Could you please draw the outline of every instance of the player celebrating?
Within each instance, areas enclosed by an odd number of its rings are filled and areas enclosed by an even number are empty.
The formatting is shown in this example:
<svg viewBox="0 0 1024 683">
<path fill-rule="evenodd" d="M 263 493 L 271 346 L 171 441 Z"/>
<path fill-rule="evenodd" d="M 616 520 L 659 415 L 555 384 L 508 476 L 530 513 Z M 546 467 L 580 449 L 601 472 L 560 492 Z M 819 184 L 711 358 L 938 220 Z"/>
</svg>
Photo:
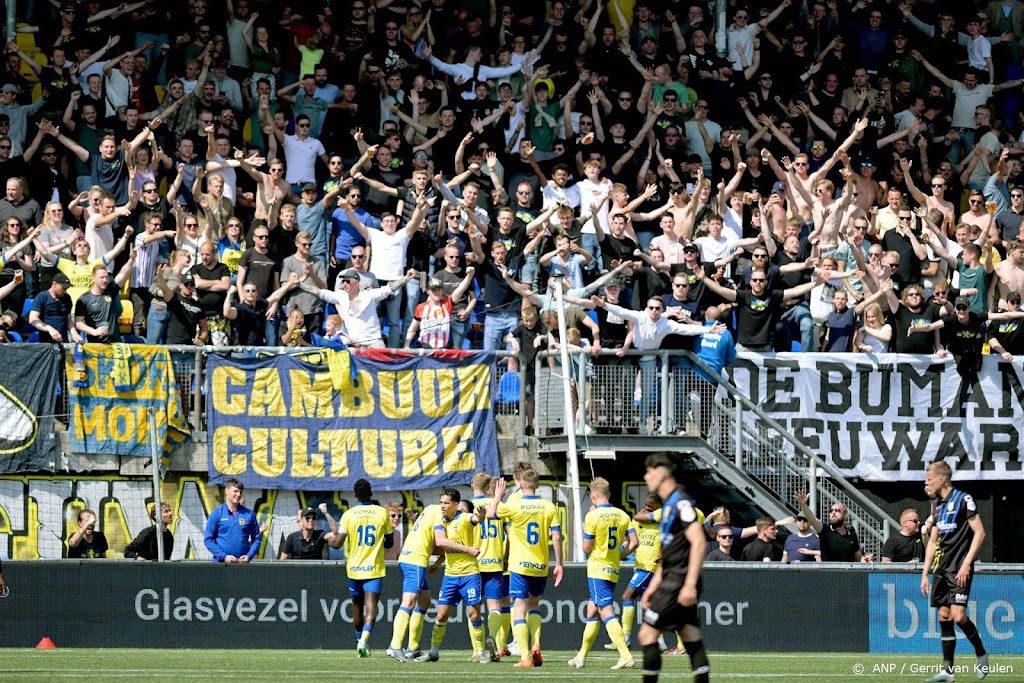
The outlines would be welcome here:
<svg viewBox="0 0 1024 683">
<path fill-rule="evenodd" d="M 666 453 L 648 455 L 644 478 L 649 490 L 658 494 L 665 501 L 659 525 L 662 549 L 661 563 L 640 602 L 645 612 L 638 640 L 643 649 L 643 683 L 655 683 L 659 677 L 662 657 L 658 641 L 659 634 L 671 630 L 681 632 L 685 649 L 690 658 L 694 683 L 707 683 L 709 679 L 709 663 L 702 641 L 697 603 L 702 587 L 700 576 L 706 549 L 706 537 L 695 510 L 680 484 L 682 471 Z"/>
<path fill-rule="evenodd" d="M 977 628 L 966 613 L 975 562 L 986 534 L 974 500 L 971 496 L 953 487 L 951 483 L 952 470 L 944 461 L 938 461 L 928 465 L 924 492 L 935 501 L 934 524 L 925 551 L 924 566 L 920 587 L 923 596 L 931 596 L 931 606 L 938 608 L 943 658 L 942 670 L 927 680 L 930 683 L 954 682 L 953 666 L 956 643 L 954 622 L 974 647 L 977 658 L 976 673 L 979 680 L 986 677 L 989 670 L 988 657 Z M 935 584 L 930 587 L 928 576 L 934 560 Z"/>
<path fill-rule="evenodd" d="M 623 594 L 621 620 L 624 639 L 628 649 L 636 615 L 636 600 L 646 592 L 661 556 L 661 547 L 658 528 L 658 524 L 661 518 L 662 501 L 658 493 L 649 493 L 645 500 L 643 510 L 635 515 L 631 524 L 631 530 L 635 533 L 638 543 L 635 554 L 634 571 Z M 604 649 L 618 649 L 614 643 L 609 643 Z"/>
<path fill-rule="evenodd" d="M 341 516 L 338 533 L 329 541 L 331 546 L 337 548 L 344 543 L 349 590 L 353 605 L 353 623 L 357 636 L 357 654 L 364 658 L 370 656 L 368 641 L 377 617 L 379 600 L 382 589 L 382 581 L 385 574 L 384 549 L 392 547 L 394 541 L 390 515 L 384 507 L 371 503 L 372 492 L 370 483 L 364 479 L 358 479 L 354 486 L 354 494 L 358 502 Z M 320 509 L 327 516 L 326 505 L 321 504 Z"/>
<path fill-rule="evenodd" d="M 500 502 L 507 488 L 503 478 L 497 479 L 494 496 L 487 513 L 487 518 L 508 520 L 510 583 L 510 595 L 514 601 L 513 631 L 520 653 L 520 661 L 513 665 L 518 668 L 531 668 L 543 664 L 540 646 L 541 624 L 539 601 L 544 592 L 549 567 L 548 546 L 550 540 L 554 553 L 555 566 L 552 572 L 555 586 L 559 585 L 563 577 L 561 534 L 555 506 L 535 495 L 540 479 L 533 469 L 522 472 L 520 479 L 522 497 L 504 504 Z"/>
<path fill-rule="evenodd" d="M 439 648 L 444 638 L 451 609 L 464 601 L 470 626 L 470 634 L 474 649 L 473 660 L 490 664 L 491 658 L 485 650 L 485 629 L 480 614 L 480 605 L 482 601 L 482 585 L 477 558 L 480 553 L 478 528 L 481 518 L 474 514 L 469 501 L 461 501 L 460 493 L 455 488 L 444 488 L 441 497 L 441 507 L 444 517 L 452 520 L 447 524 L 434 526 L 435 545 L 447 548 L 445 555 L 445 575 L 439 592 L 437 613 L 431 639 L 431 649 L 416 661 L 435 662 L 439 660 Z"/>
<path fill-rule="evenodd" d="M 606 479 L 598 477 L 593 480 L 590 486 L 590 495 L 593 506 L 584 519 L 583 550 L 588 554 L 587 569 L 589 596 L 585 629 L 581 648 L 576 656 L 567 663 L 572 668 L 583 668 L 588 654 L 597 638 L 600 627 L 597 618 L 599 612 L 611 640 L 618 650 L 620 657 L 613 670 L 634 668 L 635 662 L 626 644 L 622 627 L 616 618 L 614 611 L 613 590 L 618 580 L 622 553 L 631 554 L 638 544 L 636 533 L 630 526 L 631 520 L 626 512 L 610 504 L 610 485 Z"/>
<path fill-rule="evenodd" d="M 486 645 L 491 655 L 492 661 L 497 661 L 500 653 L 505 652 L 511 623 L 511 618 L 508 595 L 508 575 L 504 574 L 506 543 L 507 536 L 503 524 L 493 520 L 486 520 L 486 511 L 490 506 L 491 498 L 486 494 L 493 481 L 489 474 L 478 472 L 474 476 L 471 484 L 474 496 L 471 500 L 474 507 L 483 508 L 480 526 L 480 554 L 477 559 L 480 570 L 484 598 L 487 606 L 487 627 L 489 634 L 486 640 Z M 508 625 L 504 622 L 508 616 Z"/>
<path fill-rule="evenodd" d="M 428 569 L 430 557 L 434 554 L 434 527 L 447 524 L 439 504 L 433 504 L 426 507 L 417 518 L 405 541 L 399 557 L 399 564 L 403 578 L 402 603 L 394 619 L 391 645 L 387 650 L 388 655 L 401 661 L 411 661 L 422 653 L 417 652 L 425 615 L 430 606 L 430 598 L 427 576 L 436 572 L 443 560 L 443 555 L 439 556 L 437 562 Z M 409 634 L 409 652 L 403 652 L 402 645 L 407 630 Z"/>
</svg>

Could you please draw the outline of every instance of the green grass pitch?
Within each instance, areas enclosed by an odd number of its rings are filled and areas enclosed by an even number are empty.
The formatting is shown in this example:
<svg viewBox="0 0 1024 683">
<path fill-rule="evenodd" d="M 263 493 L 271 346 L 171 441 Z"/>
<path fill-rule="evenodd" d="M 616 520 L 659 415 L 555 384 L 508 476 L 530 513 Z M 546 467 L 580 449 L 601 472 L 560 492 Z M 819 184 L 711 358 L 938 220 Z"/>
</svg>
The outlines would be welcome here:
<svg viewBox="0 0 1024 683">
<path fill-rule="evenodd" d="M 640 681 L 640 670 L 610 671 L 617 657 L 603 650 L 592 654 L 583 670 L 568 669 L 566 663 L 575 652 L 545 651 L 543 668 L 531 670 L 513 670 L 511 660 L 485 665 L 467 662 L 469 651 L 442 651 L 441 661 L 431 664 L 402 664 L 387 657 L 382 648 L 374 650 L 368 659 L 359 659 L 353 650 L 229 650 L 61 649 L 46 651 L 7 648 L 1 652 L 0 680 L 7 681 L 216 681 L 220 680 L 251 681 L 318 680 L 402 683 L 459 681 L 505 683 L 523 680 L 570 681 Z M 940 656 L 797 653 L 716 653 L 710 648 L 711 680 L 768 681 L 811 683 L 843 681 L 922 681 L 933 673 L 926 668 L 938 665 Z M 992 683 L 1016 683 L 1024 681 L 1024 656 L 993 655 L 990 662 L 995 669 L 986 680 Z M 687 656 L 663 657 L 662 681 L 692 681 Z M 959 651 L 957 682 L 975 681 L 973 652 Z M 639 666 L 640 652 L 633 650 Z M 239 630 L 235 636 L 245 638 Z"/>
</svg>

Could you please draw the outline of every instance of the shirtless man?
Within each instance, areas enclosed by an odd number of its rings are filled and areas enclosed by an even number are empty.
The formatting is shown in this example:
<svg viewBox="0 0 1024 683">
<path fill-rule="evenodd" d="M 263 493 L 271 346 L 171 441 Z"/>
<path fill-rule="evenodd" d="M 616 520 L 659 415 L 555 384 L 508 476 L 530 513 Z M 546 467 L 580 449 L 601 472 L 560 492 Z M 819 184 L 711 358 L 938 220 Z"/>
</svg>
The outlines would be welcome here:
<svg viewBox="0 0 1024 683">
<path fill-rule="evenodd" d="M 1018 239 L 1010 241 L 1006 246 L 1007 252 L 1007 258 L 994 266 L 994 271 L 997 276 L 994 283 L 998 300 L 998 310 L 1003 311 L 1010 310 L 1006 297 L 1012 292 L 1020 292 L 1024 286 L 1024 242 Z"/>
<path fill-rule="evenodd" d="M 870 213 L 873 208 L 875 208 L 883 196 L 884 190 L 881 184 L 874 180 L 873 176 L 876 168 L 872 162 L 868 161 L 862 161 L 854 178 L 857 185 L 857 206 L 866 213 Z"/>
<path fill-rule="evenodd" d="M 280 159 L 274 159 L 270 160 L 268 173 L 263 173 L 247 163 L 246 160 L 241 160 L 240 168 L 250 175 L 257 183 L 255 215 L 255 219 L 269 220 L 272 206 L 276 204 L 280 204 L 289 196 L 290 187 L 284 178 L 284 162 Z"/>
<path fill-rule="evenodd" d="M 903 172 L 908 191 L 915 201 L 929 209 L 935 209 L 940 211 L 945 215 L 955 220 L 955 208 L 952 203 L 944 199 L 946 184 L 945 179 L 940 175 L 933 176 L 931 182 L 931 195 L 927 196 L 915 186 L 910 170 L 913 162 L 905 158 L 901 158 L 900 167 Z"/>
<path fill-rule="evenodd" d="M 845 153 L 868 126 L 868 119 L 859 119 L 850 134 L 826 162 L 814 173 L 809 174 L 809 157 L 803 153 L 796 155 L 793 161 L 794 176 L 802 185 L 806 193 L 810 194 L 815 187 L 818 180 L 825 178 L 838 160 L 841 153 Z M 770 166 L 780 180 L 787 181 L 787 173 L 766 149 L 761 155 L 767 159 Z M 796 201 L 797 209 L 801 215 L 810 214 L 811 206 L 803 198 L 803 193 L 792 192 L 792 200 Z"/>
<path fill-rule="evenodd" d="M 834 199 L 834 184 L 826 179 L 820 179 L 814 183 L 814 196 L 807 195 L 802 184 L 798 182 L 794 174 L 790 173 L 790 187 L 795 187 L 805 206 L 811 206 L 815 228 L 811 241 L 818 244 L 821 256 L 832 254 L 837 248 L 841 240 L 842 227 L 846 224 L 851 216 L 851 208 L 856 212 L 853 195 L 856 190 L 851 171 L 843 169 L 842 173 L 846 183 L 843 194 L 838 201 Z M 794 167 L 784 159 L 788 171 Z"/>
<path fill-rule="evenodd" d="M 981 190 L 975 189 L 970 191 L 969 200 L 969 210 L 961 215 L 959 222 L 971 226 L 977 226 L 984 229 L 989 223 L 989 215 L 986 209 L 984 195 Z"/>
</svg>

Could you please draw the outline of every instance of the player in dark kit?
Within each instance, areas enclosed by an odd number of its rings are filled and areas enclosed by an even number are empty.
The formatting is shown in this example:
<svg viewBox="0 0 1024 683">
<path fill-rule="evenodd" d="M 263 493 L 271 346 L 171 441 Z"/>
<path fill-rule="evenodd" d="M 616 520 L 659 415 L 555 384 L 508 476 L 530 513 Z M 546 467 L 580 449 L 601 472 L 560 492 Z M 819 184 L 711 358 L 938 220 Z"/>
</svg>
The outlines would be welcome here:
<svg viewBox="0 0 1024 683">
<path fill-rule="evenodd" d="M 939 461 L 928 466 L 924 491 L 935 501 L 934 524 L 925 551 L 924 566 L 920 588 L 923 596 L 931 596 L 931 606 L 938 608 L 943 657 L 942 671 L 927 679 L 927 683 L 940 683 L 954 681 L 953 665 L 956 642 L 954 623 L 958 625 L 975 649 L 977 657 L 976 673 L 979 680 L 985 678 L 989 669 L 988 658 L 976 626 L 966 613 L 975 562 L 986 534 L 974 500 L 971 496 L 953 487 L 951 483 L 952 470 L 945 462 Z M 928 574 L 934 563 L 935 585 L 929 586 Z"/>
<path fill-rule="evenodd" d="M 702 642 L 697 602 L 701 592 L 701 572 L 706 549 L 706 537 L 696 511 L 680 484 L 681 470 L 668 455 L 659 453 L 647 457 L 644 478 L 650 492 L 657 493 L 664 501 L 659 529 L 662 547 L 661 561 L 648 589 L 640 601 L 645 612 L 638 640 L 643 650 L 643 683 L 654 683 L 658 680 L 662 660 L 658 639 L 662 632 L 675 631 L 681 633 L 685 650 L 690 657 L 694 683 L 705 683 L 709 680 L 709 662 Z"/>
</svg>

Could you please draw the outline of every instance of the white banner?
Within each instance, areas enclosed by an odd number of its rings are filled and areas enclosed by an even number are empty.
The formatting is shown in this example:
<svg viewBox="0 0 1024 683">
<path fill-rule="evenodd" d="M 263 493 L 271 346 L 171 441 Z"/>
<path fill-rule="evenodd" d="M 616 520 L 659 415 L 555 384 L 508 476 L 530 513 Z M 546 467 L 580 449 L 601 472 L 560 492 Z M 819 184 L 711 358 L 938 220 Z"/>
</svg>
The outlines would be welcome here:
<svg viewBox="0 0 1024 683">
<path fill-rule="evenodd" d="M 1017 358 L 1010 364 L 995 356 L 985 356 L 977 384 L 962 388 L 967 397 L 960 412 L 961 379 L 951 358 L 902 354 L 823 354 L 801 353 L 761 354 L 741 353 L 730 370 L 731 378 L 740 391 L 792 433 L 797 439 L 848 476 L 873 481 L 922 481 L 927 464 L 942 457 L 952 468 L 957 480 L 991 480 L 1024 479 L 1020 452 L 1024 421 L 1024 368 Z"/>
</svg>

